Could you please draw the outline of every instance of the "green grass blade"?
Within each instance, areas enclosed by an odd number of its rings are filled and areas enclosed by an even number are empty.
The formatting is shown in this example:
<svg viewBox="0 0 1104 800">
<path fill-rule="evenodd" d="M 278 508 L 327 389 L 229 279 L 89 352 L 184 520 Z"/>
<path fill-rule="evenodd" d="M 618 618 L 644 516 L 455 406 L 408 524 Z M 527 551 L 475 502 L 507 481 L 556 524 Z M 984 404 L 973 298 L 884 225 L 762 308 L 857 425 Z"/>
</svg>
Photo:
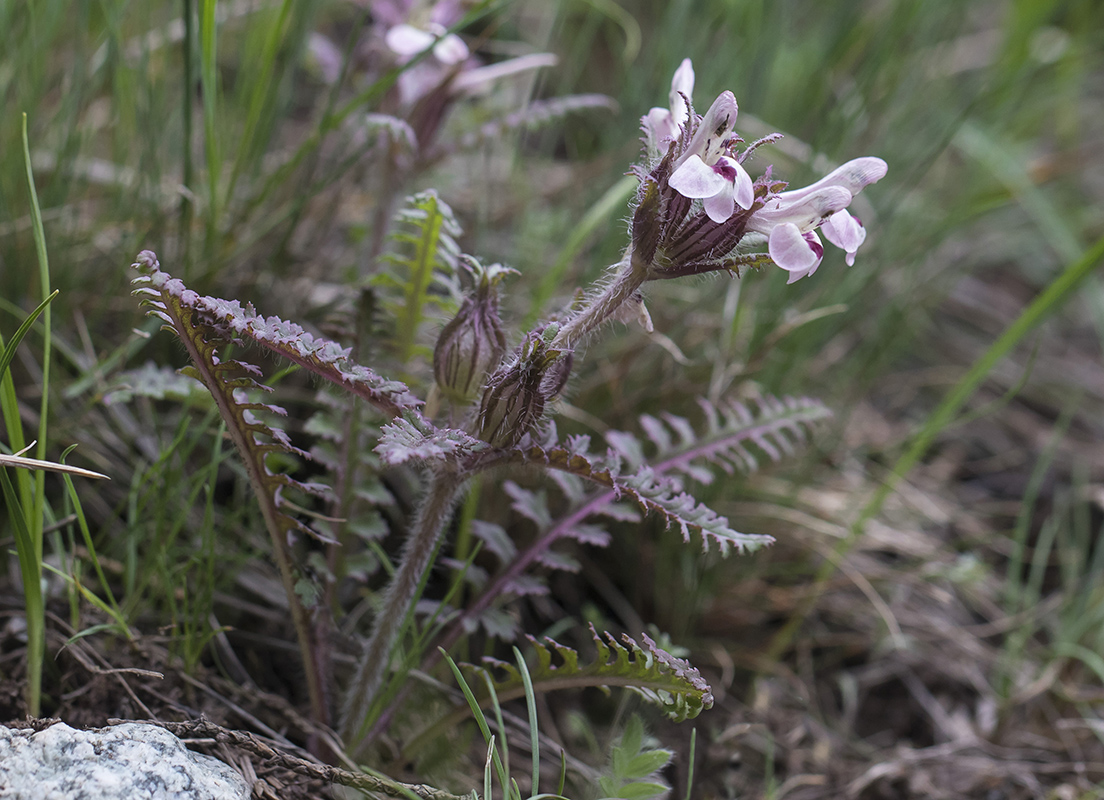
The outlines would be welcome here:
<svg viewBox="0 0 1104 800">
<path fill-rule="evenodd" d="M 203 112 L 206 162 L 208 177 L 207 242 L 209 251 L 214 246 L 219 209 L 218 182 L 221 169 L 221 159 L 217 131 L 217 31 L 216 14 L 217 0 L 203 0 L 201 8 L 200 31 L 201 55 L 200 74 L 203 93 Z"/>
<path fill-rule="evenodd" d="M 531 794 L 539 794 L 540 763 L 539 734 L 537 711 L 533 686 L 526 662 L 520 650 L 515 646 L 513 651 L 525 688 L 525 695 L 529 719 L 532 759 L 532 779 Z"/>
<path fill-rule="evenodd" d="M 0 374 L 5 373 L 8 368 L 18 346 L 34 323 L 47 307 L 59 294 L 59 290 L 54 290 L 48 297 L 39 304 L 24 321 L 6 344 L 0 335 L 0 348 L 4 348 L 0 354 Z"/>
<path fill-rule="evenodd" d="M 494 746 L 494 737 L 491 732 L 487 718 L 473 692 L 454 661 L 444 649 L 438 648 L 456 679 L 484 739 L 489 744 L 489 759 L 493 758 L 495 769 L 501 777 L 505 774 L 504 768 L 497 749 Z M 504 778 L 502 782 L 505 790 L 508 785 L 508 780 Z M 491 687 L 492 696 L 498 701 L 492 687 Z M 489 790 L 484 797 L 490 798 Z"/>
<path fill-rule="evenodd" d="M 274 95 L 273 78 L 277 56 L 287 28 L 294 0 L 283 0 L 276 20 L 269 26 L 256 72 L 251 73 L 253 85 L 249 100 L 247 115 L 225 195 L 226 208 L 230 206 L 237 181 L 243 168 L 253 165 L 256 148 L 255 138 L 264 113 Z"/>
<path fill-rule="evenodd" d="M 27 638 L 27 676 L 26 699 L 29 715 L 39 717 L 41 709 L 41 675 L 44 656 L 44 608 L 41 587 L 42 560 L 35 543 L 32 528 L 28 526 L 25 511 L 8 476 L 7 469 L 0 467 L 0 481 L 15 537 L 17 554 L 20 566 L 26 610 Z"/>
<path fill-rule="evenodd" d="M 110 606 L 109 613 L 126 633 L 127 637 L 131 638 L 130 634 L 121 611 L 103 571 L 98 558 L 84 511 L 71 476 L 63 473 L 63 478 L 77 518 L 79 528 L 95 572 Z M 72 445 L 63 452 L 61 459 L 62 464 L 68 453 L 72 451 L 76 445 Z"/>
<path fill-rule="evenodd" d="M 27 116 L 24 112 L 22 116 L 22 139 L 33 231 L 39 270 L 40 288 L 44 302 L 50 296 L 50 273 L 41 212 L 34 180 L 27 129 Z M 41 401 L 40 399 L 38 436 L 35 454 L 39 460 L 45 460 L 48 422 L 50 369 L 52 344 L 52 314 L 48 302 L 43 312 L 44 331 L 43 339 Z M 44 485 L 45 475 L 40 470 L 34 474 L 34 496 L 29 522 L 36 546 L 36 558 L 40 563 L 42 556 L 43 513 L 45 505 Z"/>
<path fill-rule="evenodd" d="M 691 729 L 691 737 L 688 755 L 687 772 L 687 778 L 685 800 L 691 800 L 694 777 L 694 770 L 696 750 L 696 728 Z"/>
</svg>

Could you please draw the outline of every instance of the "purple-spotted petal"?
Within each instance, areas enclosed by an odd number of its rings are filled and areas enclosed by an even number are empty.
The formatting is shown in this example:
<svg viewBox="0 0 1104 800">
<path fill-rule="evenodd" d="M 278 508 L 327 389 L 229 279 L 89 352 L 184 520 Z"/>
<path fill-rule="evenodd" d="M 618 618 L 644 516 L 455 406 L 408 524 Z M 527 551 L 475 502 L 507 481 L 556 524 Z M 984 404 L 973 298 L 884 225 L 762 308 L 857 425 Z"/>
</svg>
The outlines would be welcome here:
<svg viewBox="0 0 1104 800">
<path fill-rule="evenodd" d="M 815 233 L 804 233 L 793 223 L 784 223 L 775 227 L 770 234 L 768 241 L 768 253 L 775 264 L 790 273 L 787 283 L 792 283 L 815 272 L 821 261 L 823 254 L 823 247 Z"/>
<path fill-rule="evenodd" d="M 669 185 L 686 198 L 709 198 L 726 189 L 729 183 L 724 176 L 708 165 L 697 155 L 690 155 L 671 175 L 669 179 Z"/>
<path fill-rule="evenodd" d="M 754 201 L 754 186 L 751 177 L 740 163 L 735 159 L 728 156 L 720 156 L 713 169 L 727 179 L 732 185 L 731 191 L 735 204 L 746 210 L 751 208 Z"/>
<path fill-rule="evenodd" d="M 842 249 L 846 252 L 846 262 L 849 266 L 853 265 L 857 250 L 865 240 L 866 232 L 860 221 L 844 209 L 832 215 L 826 220 L 821 229 L 828 241 Z"/>
</svg>

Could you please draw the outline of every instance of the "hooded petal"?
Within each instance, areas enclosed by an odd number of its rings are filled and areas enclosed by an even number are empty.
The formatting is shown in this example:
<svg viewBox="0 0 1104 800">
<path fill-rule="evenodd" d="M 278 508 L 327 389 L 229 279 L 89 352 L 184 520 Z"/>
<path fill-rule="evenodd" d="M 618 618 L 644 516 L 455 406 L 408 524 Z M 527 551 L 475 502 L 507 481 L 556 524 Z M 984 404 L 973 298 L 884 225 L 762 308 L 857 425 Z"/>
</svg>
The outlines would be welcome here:
<svg viewBox="0 0 1104 800">
<path fill-rule="evenodd" d="M 672 113 L 667 109 L 656 107 L 651 109 L 644 119 L 643 124 L 656 148 L 661 149 L 660 144 L 666 140 L 675 139 L 678 135 L 678 125 L 674 121 Z"/>
<path fill-rule="evenodd" d="M 859 219 L 845 210 L 841 210 L 832 215 L 826 220 L 821 229 L 829 242 L 846 251 L 846 262 L 849 266 L 853 265 L 857 250 L 865 240 L 866 232 Z"/>
<path fill-rule="evenodd" d="M 676 163 L 676 167 L 695 154 L 707 163 L 713 163 L 724 151 L 725 145 L 734 126 L 738 113 L 738 106 L 732 92 L 726 90 L 718 96 L 698 125 L 687 149 Z"/>
<path fill-rule="evenodd" d="M 816 182 L 800 189 L 781 193 L 779 197 L 785 202 L 798 200 L 828 187 L 840 187 L 845 189 L 853 196 L 858 194 L 866 186 L 878 181 L 886 174 L 888 167 L 884 160 L 874 157 L 863 157 L 847 162 Z"/>
<path fill-rule="evenodd" d="M 674 74 L 671 85 L 671 90 L 669 95 L 670 115 L 675 125 L 682 125 L 688 118 L 689 112 L 685 98 L 691 98 L 695 81 L 695 75 L 690 58 L 685 58 Z"/>
<path fill-rule="evenodd" d="M 796 226 L 803 232 L 811 231 L 829 216 L 847 207 L 853 197 L 847 189 L 836 186 L 828 186 L 811 193 L 794 198 L 790 193 L 784 193 L 769 200 L 763 208 L 755 212 L 750 218 L 747 226 L 750 231 L 771 235 L 776 226 L 789 223 Z"/>
<path fill-rule="evenodd" d="M 768 252 L 774 264 L 791 273 L 787 283 L 792 283 L 815 272 L 822 259 L 823 253 L 823 246 L 814 232 L 803 233 L 794 223 L 784 223 L 775 227 L 768 239 Z"/>
</svg>

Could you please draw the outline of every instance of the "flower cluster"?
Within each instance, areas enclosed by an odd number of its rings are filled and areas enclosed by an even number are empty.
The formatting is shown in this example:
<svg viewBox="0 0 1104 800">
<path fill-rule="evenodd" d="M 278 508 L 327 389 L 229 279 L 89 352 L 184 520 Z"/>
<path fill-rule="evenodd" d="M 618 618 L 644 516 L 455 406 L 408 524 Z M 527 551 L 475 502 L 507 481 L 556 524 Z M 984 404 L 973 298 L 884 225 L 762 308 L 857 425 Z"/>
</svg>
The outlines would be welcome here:
<svg viewBox="0 0 1104 800">
<path fill-rule="evenodd" d="M 742 141 L 733 131 L 739 110 L 732 92 L 721 92 L 704 116 L 693 115 L 690 99 L 695 75 L 688 59 L 681 63 L 672 82 L 669 109 L 652 109 L 641 121 L 654 166 L 642 174 L 632 232 L 637 269 L 646 271 L 645 280 L 671 278 L 771 261 L 789 273 L 789 283 L 815 273 L 825 253 L 818 232 L 845 252 L 849 266 L 866 235 L 860 221 L 847 210 L 856 194 L 885 175 L 888 167 L 880 158 L 864 157 L 849 161 L 822 179 L 802 189 L 784 191 L 785 183 L 771 179 L 771 169 L 754 181 L 742 164 L 756 148 L 780 138 L 777 133 L 737 150 Z M 749 233 L 766 237 L 767 254 L 738 253 L 736 248 Z"/>
</svg>

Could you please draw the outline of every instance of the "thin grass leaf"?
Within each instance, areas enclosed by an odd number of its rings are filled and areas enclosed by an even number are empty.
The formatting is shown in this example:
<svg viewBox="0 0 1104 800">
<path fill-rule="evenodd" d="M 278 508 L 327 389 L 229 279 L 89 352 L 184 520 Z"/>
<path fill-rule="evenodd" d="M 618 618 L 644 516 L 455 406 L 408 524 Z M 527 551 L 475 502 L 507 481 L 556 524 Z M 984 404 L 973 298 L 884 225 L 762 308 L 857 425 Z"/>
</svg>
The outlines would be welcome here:
<svg viewBox="0 0 1104 800">
<path fill-rule="evenodd" d="M 528 711 L 530 732 L 530 741 L 532 757 L 532 775 L 531 794 L 539 794 L 540 763 L 539 734 L 537 711 L 533 686 L 528 667 L 520 650 L 514 645 L 513 651 L 518 669 L 522 679 L 525 690 L 526 706 Z"/>
<path fill-rule="evenodd" d="M 7 370 L 18 346 L 38 318 L 59 294 L 61 290 L 55 290 L 38 305 L 24 320 L 6 344 L 0 335 L 0 346 L 4 349 L 0 353 L 0 375 L 4 374 Z"/>
<path fill-rule="evenodd" d="M 49 413 L 50 377 L 52 358 L 52 315 L 51 304 L 45 301 L 51 296 L 49 264 L 41 212 L 33 172 L 27 130 L 27 116 L 24 112 L 22 116 L 22 134 L 23 152 L 38 267 L 41 293 L 46 306 L 42 313 L 44 326 L 41 371 L 38 436 L 35 457 L 40 460 L 45 460 Z M 29 522 L 36 545 L 36 558 L 42 560 L 42 531 L 44 519 L 45 495 L 44 473 L 37 471 L 34 475 L 34 491 Z M 14 444 L 15 436 L 9 431 Z M 23 477 L 17 479 L 23 485 Z"/>
<path fill-rule="evenodd" d="M 42 668 L 45 648 L 44 625 L 44 605 L 41 587 L 42 560 L 37 548 L 34 533 L 25 516 L 25 510 L 9 478 L 7 469 L 0 467 L 0 482 L 15 538 L 16 548 L 23 585 L 27 631 L 27 683 L 25 694 L 29 715 L 36 717 L 40 715 Z"/>
<path fill-rule="evenodd" d="M 206 160 L 208 191 L 207 225 L 208 249 L 214 248 L 219 217 L 220 203 L 218 187 L 221 171 L 221 150 L 217 133 L 218 128 L 217 31 L 216 12 L 217 0 L 202 0 L 200 14 L 200 43 L 201 47 L 200 70 L 203 103 L 204 147 Z"/>
<path fill-rule="evenodd" d="M 691 800 L 693 793 L 694 772 L 696 753 L 696 727 L 691 729 L 691 736 L 687 761 L 686 793 L 683 800 Z"/>
<path fill-rule="evenodd" d="M 440 650 L 455 678 L 464 696 L 472 715 L 476 722 L 485 741 L 488 745 L 488 760 L 487 765 L 488 775 L 485 785 L 485 798 L 490 798 L 489 771 L 492 758 L 496 770 L 501 776 L 503 772 L 503 767 L 498 751 L 494 746 L 494 736 L 491 732 L 487 719 L 478 701 L 455 661 L 444 650 Z M 494 690 L 493 685 L 489 685 L 492 694 Z M 509 784 L 503 783 L 504 788 Z"/>
<path fill-rule="evenodd" d="M 64 479 L 69 497 L 77 516 L 78 526 L 101 587 L 108 599 L 110 606 L 110 614 L 123 629 L 128 639 L 132 638 L 129 628 L 125 625 L 125 620 L 100 564 L 85 514 L 74 484 L 69 474 L 62 474 Z M 75 447 L 73 444 L 62 455 L 62 460 Z"/>
<path fill-rule="evenodd" d="M 225 204 L 228 208 L 232 201 L 235 188 L 242 171 L 254 166 L 257 155 L 257 134 L 262 116 L 274 97 L 273 87 L 276 60 L 281 42 L 288 31 L 288 23 L 295 0 L 283 0 L 275 20 L 269 22 L 260 57 L 250 71 L 252 83 L 245 120 L 225 195 Z"/>
</svg>

